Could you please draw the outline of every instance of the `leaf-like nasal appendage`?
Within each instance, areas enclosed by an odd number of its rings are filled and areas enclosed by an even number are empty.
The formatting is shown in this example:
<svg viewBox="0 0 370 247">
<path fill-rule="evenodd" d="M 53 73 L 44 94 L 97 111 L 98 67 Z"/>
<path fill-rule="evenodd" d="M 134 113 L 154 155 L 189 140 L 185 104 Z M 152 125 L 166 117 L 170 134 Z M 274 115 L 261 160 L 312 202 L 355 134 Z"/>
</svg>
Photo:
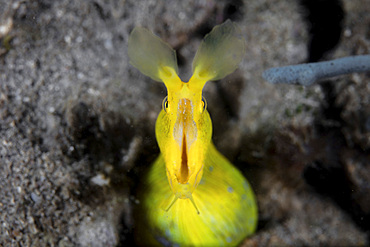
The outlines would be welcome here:
<svg viewBox="0 0 370 247">
<path fill-rule="evenodd" d="M 236 70 L 245 53 L 245 48 L 246 44 L 241 32 L 235 23 L 229 20 L 224 23 L 214 28 L 210 33 L 206 35 L 199 48 L 193 61 L 193 80 L 205 81 L 212 80 L 218 80 L 223 78 Z"/>
<path fill-rule="evenodd" d="M 131 64 L 138 69 L 145 75 L 151 78 L 156 81 L 163 81 L 163 77 L 173 77 L 173 71 L 177 74 L 178 69 L 177 65 L 176 54 L 174 50 L 166 43 L 152 33 L 148 30 L 141 27 L 137 27 L 133 29 L 130 35 L 128 43 L 128 53 Z"/>
</svg>

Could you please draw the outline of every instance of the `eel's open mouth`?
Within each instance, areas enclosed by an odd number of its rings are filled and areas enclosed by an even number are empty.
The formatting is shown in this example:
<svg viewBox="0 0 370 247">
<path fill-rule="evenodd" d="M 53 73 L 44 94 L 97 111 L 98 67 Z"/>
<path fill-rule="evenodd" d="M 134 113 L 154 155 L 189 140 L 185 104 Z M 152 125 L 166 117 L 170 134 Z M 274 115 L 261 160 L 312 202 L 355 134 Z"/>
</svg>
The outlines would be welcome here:
<svg viewBox="0 0 370 247">
<path fill-rule="evenodd" d="M 189 170 L 187 152 L 186 136 L 184 133 L 182 143 L 181 162 L 180 175 L 180 176 L 178 179 L 180 184 L 181 182 L 182 184 L 187 183 L 189 176 Z"/>
<path fill-rule="evenodd" d="M 191 170 L 189 164 L 189 151 L 191 144 L 195 141 L 197 134 L 197 128 L 195 123 L 193 119 L 193 106 L 191 101 L 187 98 L 179 99 L 178 107 L 177 120 L 174 128 L 174 137 L 178 144 L 180 148 L 181 161 L 179 159 L 179 166 L 177 169 L 176 176 L 179 184 L 183 184 L 187 183 L 191 174 Z"/>
</svg>

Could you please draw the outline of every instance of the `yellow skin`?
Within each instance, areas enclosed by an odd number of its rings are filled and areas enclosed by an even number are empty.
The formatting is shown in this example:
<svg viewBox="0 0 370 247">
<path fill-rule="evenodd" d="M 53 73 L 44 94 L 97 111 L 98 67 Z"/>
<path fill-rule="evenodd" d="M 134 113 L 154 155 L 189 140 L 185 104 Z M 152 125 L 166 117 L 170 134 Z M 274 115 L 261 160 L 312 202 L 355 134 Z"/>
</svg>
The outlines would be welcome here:
<svg viewBox="0 0 370 247">
<path fill-rule="evenodd" d="M 143 244 L 168 243 L 189 246 L 205 246 L 236 245 L 244 238 L 255 231 L 257 219 L 257 208 L 253 192 L 248 182 L 238 170 L 217 151 L 211 140 L 212 132 L 212 123 L 206 108 L 206 104 L 202 96 L 202 90 L 207 81 L 221 79 L 236 69 L 245 52 L 245 43 L 236 24 L 229 21 L 216 27 L 205 37 L 193 61 L 193 75 L 188 83 L 181 81 L 177 74 L 176 54 L 169 45 L 165 43 L 146 29 L 138 27 L 132 31 L 129 41 L 129 53 L 130 63 L 146 75 L 157 81 L 161 81 L 166 85 L 168 94 L 163 103 L 163 108 L 158 117 L 156 124 L 156 135 L 161 153 L 151 168 L 143 182 L 143 191 L 140 197 L 141 201 L 141 223 L 138 223 L 139 239 Z"/>
</svg>

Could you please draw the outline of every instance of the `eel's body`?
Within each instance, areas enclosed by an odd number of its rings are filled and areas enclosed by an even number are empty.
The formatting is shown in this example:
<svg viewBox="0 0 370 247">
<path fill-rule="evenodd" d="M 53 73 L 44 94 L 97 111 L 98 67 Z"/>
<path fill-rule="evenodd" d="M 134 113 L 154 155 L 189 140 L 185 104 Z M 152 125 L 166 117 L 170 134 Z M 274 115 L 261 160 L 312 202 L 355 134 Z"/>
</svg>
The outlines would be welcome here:
<svg viewBox="0 0 370 247">
<path fill-rule="evenodd" d="M 203 177 L 199 185 L 193 194 L 194 199 L 201 214 L 198 214 L 189 200 L 180 200 L 173 205 L 171 209 L 166 212 L 163 207 L 173 194 L 168 183 L 166 176 L 164 158 L 160 155 L 150 169 L 147 176 L 144 180 L 141 203 L 142 210 L 146 215 L 142 230 L 145 229 L 146 234 L 139 236 L 141 238 L 145 237 L 145 243 L 149 244 L 157 241 L 160 243 L 179 243 L 180 245 L 195 246 L 235 246 L 247 236 L 253 233 L 255 230 L 257 218 L 257 208 L 253 192 L 248 182 L 238 170 L 222 155 L 221 155 L 212 144 L 206 158 Z"/>
<path fill-rule="evenodd" d="M 244 55 L 245 47 L 245 42 L 239 30 L 234 23 L 228 21 L 223 24 L 214 28 L 204 39 L 193 61 L 193 75 L 189 82 L 183 82 L 177 75 L 177 65 L 175 52 L 168 45 L 144 28 L 135 28 L 129 38 L 129 55 L 131 64 L 137 68 L 144 74 L 155 80 L 165 83 L 168 94 L 163 103 L 163 107 L 157 119 L 156 126 L 156 135 L 161 153 L 142 181 L 142 189 L 139 195 L 140 203 L 137 215 L 136 239 L 138 243 L 146 245 L 214 246 L 235 246 L 243 239 L 255 231 L 257 220 L 257 207 L 252 189 L 242 174 L 223 156 L 216 149 L 211 140 L 212 132 L 212 123 L 206 108 L 206 103 L 202 95 L 202 89 L 207 81 L 221 79 L 235 70 Z"/>
</svg>

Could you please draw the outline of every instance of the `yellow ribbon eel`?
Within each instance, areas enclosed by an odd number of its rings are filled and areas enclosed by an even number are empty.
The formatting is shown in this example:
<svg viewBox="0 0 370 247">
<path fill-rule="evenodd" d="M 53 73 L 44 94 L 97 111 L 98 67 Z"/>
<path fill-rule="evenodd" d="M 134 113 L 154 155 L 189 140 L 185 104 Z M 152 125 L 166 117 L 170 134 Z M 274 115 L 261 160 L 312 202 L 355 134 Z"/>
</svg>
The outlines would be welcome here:
<svg viewBox="0 0 370 247">
<path fill-rule="evenodd" d="M 212 30 L 203 40 L 197 52 L 193 62 L 193 74 L 189 82 L 183 82 L 177 75 L 178 70 L 175 51 L 167 44 L 145 28 L 137 27 L 131 32 L 128 44 L 128 52 L 130 63 L 144 74 L 157 81 L 163 82 L 166 86 L 168 95 L 163 102 L 163 107 L 157 119 L 155 128 L 157 140 L 161 153 L 142 181 L 142 191 L 139 196 L 140 204 L 136 230 L 138 242 L 144 245 L 214 246 L 235 246 L 247 236 L 255 232 L 257 220 L 257 207 L 254 194 L 249 183 L 239 171 L 221 154 L 217 150 L 211 141 L 212 131 L 212 123 L 202 93 L 203 88 L 207 81 L 221 79 L 234 71 L 245 54 L 245 41 L 235 23 L 227 21 Z"/>
</svg>

